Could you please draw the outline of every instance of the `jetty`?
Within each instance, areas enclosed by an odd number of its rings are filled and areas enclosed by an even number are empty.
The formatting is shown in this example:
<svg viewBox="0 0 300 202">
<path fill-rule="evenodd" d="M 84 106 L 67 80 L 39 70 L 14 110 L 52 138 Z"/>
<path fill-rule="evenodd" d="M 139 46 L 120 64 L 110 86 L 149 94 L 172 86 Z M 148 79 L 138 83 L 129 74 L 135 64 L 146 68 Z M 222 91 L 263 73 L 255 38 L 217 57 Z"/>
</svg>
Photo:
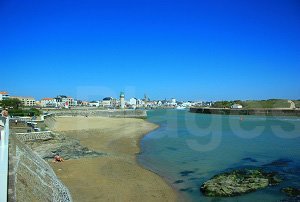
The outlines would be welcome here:
<svg viewBox="0 0 300 202">
<path fill-rule="evenodd" d="M 210 114 L 229 115 L 251 115 L 270 116 L 300 116 L 300 109 L 280 108 L 262 108 L 244 109 L 246 108 L 239 109 L 219 108 L 198 107 L 191 107 L 189 111 L 193 113 Z"/>
</svg>

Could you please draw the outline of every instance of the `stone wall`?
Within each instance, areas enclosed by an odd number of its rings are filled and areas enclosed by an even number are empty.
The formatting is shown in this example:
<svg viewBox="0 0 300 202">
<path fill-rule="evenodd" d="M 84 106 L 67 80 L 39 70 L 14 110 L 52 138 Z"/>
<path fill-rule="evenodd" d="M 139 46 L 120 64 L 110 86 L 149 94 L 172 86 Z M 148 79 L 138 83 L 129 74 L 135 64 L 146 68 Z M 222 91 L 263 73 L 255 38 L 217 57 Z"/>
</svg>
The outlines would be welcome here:
<svg viewBox="0 0 300 202">
<path fill-rule="evenodd" d="M 17 138 L 22 141 L 24 142 L 25 141 L 43 140 L 47 140 L 52 138 L 53 136 L 52 137 L 52 132 L 50 131 L 40 131 L 42 132 L 38 132 L 22 133 L 16 133 Z"/>
<path fill-rule="evenodd" d="M 126 118 L 147 118 L 147 114 L 145 110 L 104 110 L 94 109 L 90 109 L 86 108 L 88 109 L 78 109 L 58 110 L 51 110 L 47 111 L 48 113 L 53 114 L 56 116 L 96 116 L 107 117 Z"/>
<path fill-rule="evenodd" d="M 13 169 L 15 186 L 14 187 L 15 197 L 16 201 L 24 202 L 39 201 L 68 202 L 72 201 L 71 195 L 68 190 L 60 181 L 57 177 L 55 173 L 48 163 L 42 159 L 39 155 L 32 151 L 22 140 L 29 140 L 44 138 L 50 135 L 49 132 L 42 132 L 44 133 L 25 134 L 21 134 L 15 135 L 14 133 L 11 139 L 11 151 L 14 161 Z"/>
</svg>

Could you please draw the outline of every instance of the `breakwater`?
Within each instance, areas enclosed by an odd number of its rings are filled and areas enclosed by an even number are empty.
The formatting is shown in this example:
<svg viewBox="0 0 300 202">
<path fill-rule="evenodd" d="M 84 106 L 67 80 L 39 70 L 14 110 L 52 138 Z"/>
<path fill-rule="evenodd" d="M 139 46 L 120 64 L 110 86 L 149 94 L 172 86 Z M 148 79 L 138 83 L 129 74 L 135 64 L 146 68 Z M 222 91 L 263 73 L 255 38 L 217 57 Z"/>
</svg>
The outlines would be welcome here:
<svg viewBox="0 0 300 202">
<path fill-rule="evenodd" d="M 238 109 L 218 108 L 207 108 L 195 107 L 191 107 L 189 111 L 193 113 L 211 114 L 230 115 L 253 115 L 272 116 L 300 116 L 300 110 L 298 109 Z"/>
<path fill-rule="evenodd" d="M 147 118 L 147 112 L 144 110 L 108 110 L 90 109 L 84 109 L 80 108 L 82 109 L 69 109 L 61 110 L 63 109 L 57 110 L 48 110 L 47 113 L 52 114 L 56 116 L 96 116 L 105 117 L 124 118 L 143 118 L 141 119 Z"/>
</svg>

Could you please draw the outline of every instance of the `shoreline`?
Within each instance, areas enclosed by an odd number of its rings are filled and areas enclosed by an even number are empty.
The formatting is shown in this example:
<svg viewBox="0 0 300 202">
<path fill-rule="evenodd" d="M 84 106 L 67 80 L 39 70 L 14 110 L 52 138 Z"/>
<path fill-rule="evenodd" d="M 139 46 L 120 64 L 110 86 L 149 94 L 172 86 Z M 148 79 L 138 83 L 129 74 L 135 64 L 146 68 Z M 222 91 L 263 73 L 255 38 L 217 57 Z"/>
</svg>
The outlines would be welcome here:
<svg viewBox="0 0 300 202">
<path fill-rule="evenodd" d="M 178 201 L 179 193 L 163 177 L 152 171 L 146 168 L 138 162 L 138 156 L 142 150 L 141 145 L 141 140 L 151 132 L 159 128 L 159 125 L 151 123 L 146 120 L 138 119 L 107 118 L 99 117 L 67 117 L 69 118 L 58 117 L 54 126 L 54 130 L 62 134 L 79 140 L 81 144 L 95 151 L 107 152 L 109 154 L 105 157 L 85 158 L 77 160 L 68 160 L 63 163 L 51 164 L 58 176 L 67 186 L 71 191 L 74 201 L 87 201 L 106 200 L 118 200 L 122 197 L 122 200 L 139 201 Z M 86 184 L 87 188 L 79 186 L 79 184 Z M 80 178 L 83 171 L 85 173 Z M 101 144 L 96 143 L 100 140 Z M 80 125 L 80 121 L 84 122 Z M 94 180 L 88 179 L 93 178 Z"/>
<path fill-rule="evenodd" d="M 141 136 L 140 137 L 138 140 L 138 142 L 139 152 L 135 154 L 135 160 L 137 165 L 141 167 L 141 168 L 150 172 L 160 177 L 176 194 L 176 201 L 182 201 L 183 197 L 181 196 L 179 192 L 167 179 L 167 178 L 152 170 L 146 167 L 138 161 L 138 155 L 141 153 L 142 149 L 141 142 L 144 137 L 153 132 L 161 127 L 160 125 L 152 123 L 146 120 L 145 121 L 147 122 L 156 125 L 156 128 Z"/>
</svg>

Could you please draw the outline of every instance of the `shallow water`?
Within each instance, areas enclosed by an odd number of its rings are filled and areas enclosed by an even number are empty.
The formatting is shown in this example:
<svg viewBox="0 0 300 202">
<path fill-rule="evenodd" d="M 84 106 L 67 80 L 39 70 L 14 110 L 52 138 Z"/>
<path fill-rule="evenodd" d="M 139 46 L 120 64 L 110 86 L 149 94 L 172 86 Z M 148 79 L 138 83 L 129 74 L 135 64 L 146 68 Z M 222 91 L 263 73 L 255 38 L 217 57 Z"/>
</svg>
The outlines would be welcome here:
<svg viewBox="0 0 300 202">
<path fill-rule="evenodd" d="M 288 198 L 280 192 L 281 187 L 292 186 L 300 187 L 300 118 L 248 116 L 241 117 L 237 116 L 207 115 L 190 113 L 184 110 L 157 110 L 148 112 L 149 121 L 160 125 L 160 128 L 145 136 L 141 141 L 142 151 L 138 158 L 139 161 L 142 165 L 164 177 L 171 184 L 175 187 L 183 198 L 188 201 L 278 201 Z M 268 170 L 275 170 L 285 179 L 279 186 L 274 186 L 245 195 L 231 198 L 224 198 L 220 197 L 216 198 L 205 197 L 199 190 L 202 183 L 219 173 L 228 170 L 242 167 L 259 167 Z"/>
</svg>

